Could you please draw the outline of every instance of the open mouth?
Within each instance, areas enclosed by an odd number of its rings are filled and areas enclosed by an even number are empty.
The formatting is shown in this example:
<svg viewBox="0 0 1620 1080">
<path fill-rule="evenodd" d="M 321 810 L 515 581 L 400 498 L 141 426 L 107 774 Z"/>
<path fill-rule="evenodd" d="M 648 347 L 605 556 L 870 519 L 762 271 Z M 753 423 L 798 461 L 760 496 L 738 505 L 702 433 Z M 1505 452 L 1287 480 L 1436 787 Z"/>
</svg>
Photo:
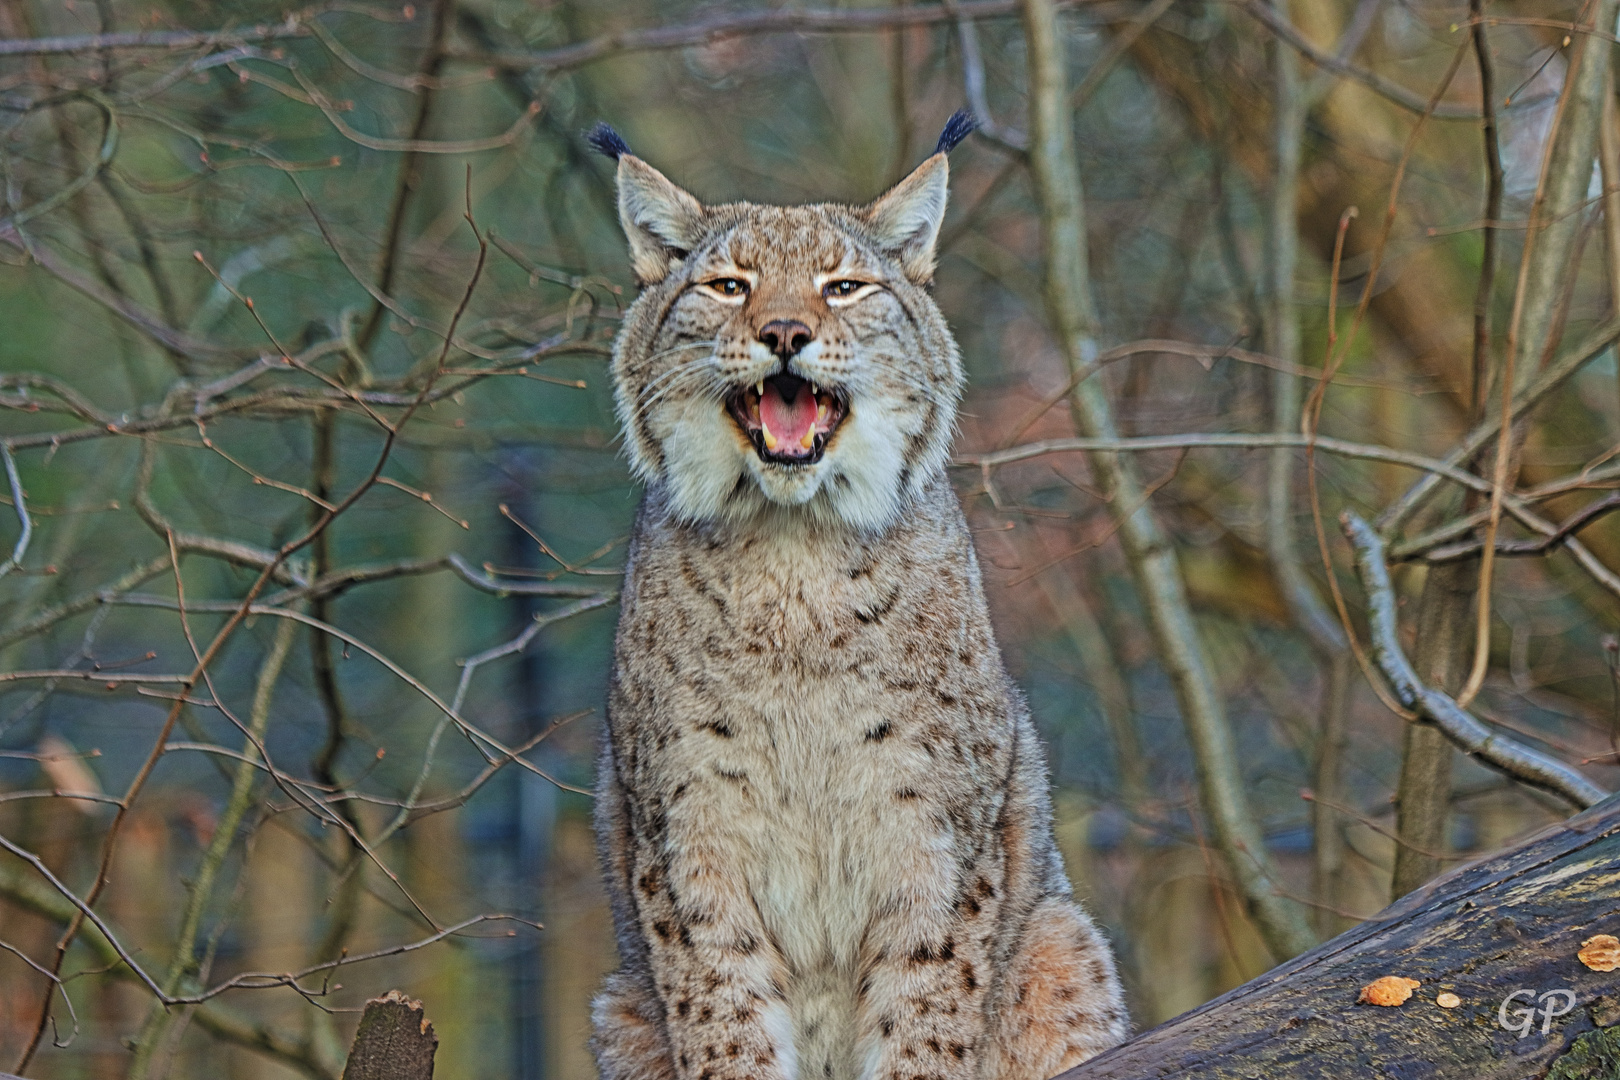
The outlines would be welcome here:
<svg viewBox="0 0 1620 1080">
<path fill-rule="evenodd" d="M 764 461 L 788 465 L 810 465 L 820 460 L 830 439 L 848 412 L 847 398 L 841 390 L 821 388 L 802 378 L 785 373 L 769 377 L 753 385 L 738 388 L 727 398 L 727 408 Z"/>
</svg>

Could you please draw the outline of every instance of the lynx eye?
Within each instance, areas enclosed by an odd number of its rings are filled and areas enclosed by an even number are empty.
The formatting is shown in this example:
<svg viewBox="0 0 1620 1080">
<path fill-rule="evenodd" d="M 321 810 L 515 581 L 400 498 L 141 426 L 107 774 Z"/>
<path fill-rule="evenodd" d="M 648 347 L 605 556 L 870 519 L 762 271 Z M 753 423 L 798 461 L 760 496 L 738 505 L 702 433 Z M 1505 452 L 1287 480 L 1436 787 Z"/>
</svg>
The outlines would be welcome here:
<svg viewBox="0 0 1620 1080">
<path fill-rule="evenodd" d="M 705 287 L 723 296 L 730 297 L 744 296 L 748 291 L 750 286 L 745 280 L 734 278 L 719 278 L 704 283 Z"/>
<path fill-rule="evenodd" d="M 866 286 L 867 282 L 846 279 L 830 282 L 822 289 L 824 297 L 831 298 L 847 298 Z"/>
</svg>

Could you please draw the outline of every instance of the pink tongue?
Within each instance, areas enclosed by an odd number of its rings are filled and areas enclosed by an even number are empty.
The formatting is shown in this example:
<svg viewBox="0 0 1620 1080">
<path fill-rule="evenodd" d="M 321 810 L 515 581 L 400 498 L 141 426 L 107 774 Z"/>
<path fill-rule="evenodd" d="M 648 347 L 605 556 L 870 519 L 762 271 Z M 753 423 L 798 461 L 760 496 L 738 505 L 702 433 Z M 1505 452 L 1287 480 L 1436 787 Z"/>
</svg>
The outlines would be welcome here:
<svg viewBox="0 0 1620 1080">
<path fill-rule="evenodd" d="M 800 445 L 807 432 L 813 428 L 817 412 L 816 399 L 807 385 L 801 386 L 792 403 L 785 401 L 774 383 L 767 383 L 760 401 L 760 416 L 764 424 L 780 443 L 779 449 L 793 454 L 805 449 Z"/>
</svg>

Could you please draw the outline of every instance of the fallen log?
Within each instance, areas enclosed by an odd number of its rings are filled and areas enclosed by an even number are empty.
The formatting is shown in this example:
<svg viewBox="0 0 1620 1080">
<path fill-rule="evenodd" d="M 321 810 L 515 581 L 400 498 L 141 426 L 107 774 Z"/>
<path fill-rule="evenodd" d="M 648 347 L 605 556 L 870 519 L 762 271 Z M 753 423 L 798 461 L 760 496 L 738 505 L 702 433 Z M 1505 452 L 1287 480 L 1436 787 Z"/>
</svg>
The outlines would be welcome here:
<svg viewBox="0 0 1620 1080">
<path fill-rule="evenodd" d="M 1452 871 L 1395 902 L 1377 916 L 1199 1008 L 1155 1028 L 1061 1075 L 1061 1080 L 1394 1080 L 1620 1080 L 1620 945 L 1598 935 L 1620 936 L 1620 796 L 1615 796 L 1498 854 Z M 1411 995 L 1396 1005 L 1367 1004 L 1364 996 L 1395 1001 L 1405 983 L 1386 982 L 1365 996 L 1363 990 L 1385 977 L 1414 980 Z"/>
</svg>

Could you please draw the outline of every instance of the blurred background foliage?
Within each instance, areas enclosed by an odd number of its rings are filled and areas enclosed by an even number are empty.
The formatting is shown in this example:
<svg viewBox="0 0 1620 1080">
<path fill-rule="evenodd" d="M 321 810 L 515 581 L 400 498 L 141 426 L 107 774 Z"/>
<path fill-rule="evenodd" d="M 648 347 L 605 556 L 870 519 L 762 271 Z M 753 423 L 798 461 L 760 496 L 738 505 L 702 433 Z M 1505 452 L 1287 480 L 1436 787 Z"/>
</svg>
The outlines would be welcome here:
<svg viewBox="0 0 1620 1080">
<path fill-rule="evenodd" d="M 590 796 L 623 545 L 638 495 L 619 453 L 605 361 L 632 284 L 613 210 L 611 164 L 589 155 L 579 131 L 606 118 L 645 159 L 707 201 L 869 200 L 922 159 L 946 116 L 970 97 L 990 126 L 956 152 L 936 290 L 971 372 L 958 447 L 965 454 L 1074 433 L 1058 399 L 1068 379 L 1043 308 L 1040 212 L 1022 156 L 1028 52 L 1014 3 L 875 2 L 828 8 L 634 0 L 427 0 L 415 5 L 4 0 L 0 44 L 0 434 L 15 469 L 3 540 L 32 532 L 0 596 L 0 1068 L 40 1077 L 336 1077 L 360 1002 L 392 986 L 422 999 L 440 1034 L 442 1076 L 589 1076 L 587 998 L 614 955 L 590 837 Z M 1316 369 L 1365 289 L 1370 307 L 1320 411 L 1322 433 L 1442 458 L 1479 413 L 1470 335 L 1485 244 L 1479 81 L 1465 5 L 1404 0 L 1090 1 L 1059 6 L 1103 344 L 1153 339 L 1098 374 L 1126 436 L 1270 431 L 1276 407 L 1274 312 L 1298 321 L 1297 364 Z M 1276 963 L 1211 845 L 1177 704 L 1085 458 L 1058 453 L 957 472 L 1007 656 L 1050 743 L 1062 846 L 1078 888 L 1117 945 L 1139 1028 L 1195 1006 Z M 1251 449 L 1165 449 L 1135 457 L 1173 544 L 1237 745 L 1241 786 L 1312 932 L 1325 938 L 1389 900 L 1405 727 L 1357 671 L 1336 687 L 1280 585 L 1266 540 L 1267 456 Z M 1615 787 L 1615 596 L 1559 551 L 1497 563 L 1489 670 L 1475 713 Z M 1528 0 L 1490 24 L 1503 176 L 1493 350 L 1509 325 L 1520 246 L 1571 57 L 1575 3 Z M 1620 435 L 1616 363 L 1606 350 L 1542 404 L 1526 434 L 1522 481 L 1539 484 L 1598 463 Z M 1263 15 L 1292 20 L 1303 43 L 1439 107 L 1402 161 L 1416 112 L 1360 80 L 1296 57 L 1302 157 L 1289 220 L 1298 273 L 1274 286 L 1278 40 Z M 1430 872 L 1564 815 L 1565 805 L 1458 757 L 1437 793 L 1445 813 Z M 1333 519 L 1344 506 L 1376 514 L 1418 478 L 1410 467 L 1317 453 L 1312 460 L 1332 564 L 1358 627 L 1363 597 Z M 1597 175 L 1564 258 L 1572 273 L 1555 319 L 1571 342 L 1615 313 L 1613 262 Z M 1312 589 L 1327 596 L 1297 451 L 1290 516 Z M 1396 568 L 1406 623 L 1431 570 L 1415 558 Z M 1581 533 L 1597 559 L 1620 563 L 1620 533 L 1604 518 Z M 1596 479 L 1550 503 L 1556 521 L 1604 494 Z M 1324 752 L 1338 781 L 1330 813 L 1300 796 L 1321 783 Z M 99 914 L 56 950 L 76 908 L 45 871 Z M 1405 164 L 1392 232 L 1375 252 L 1393 177 Z M 1420 525 L 1461 512 L 1443 495 Z M 1339 708 L 1343 752 L 1321 724 Z M 161 1008 L 136 967 L 179 1004 Z"/>
</svg>

